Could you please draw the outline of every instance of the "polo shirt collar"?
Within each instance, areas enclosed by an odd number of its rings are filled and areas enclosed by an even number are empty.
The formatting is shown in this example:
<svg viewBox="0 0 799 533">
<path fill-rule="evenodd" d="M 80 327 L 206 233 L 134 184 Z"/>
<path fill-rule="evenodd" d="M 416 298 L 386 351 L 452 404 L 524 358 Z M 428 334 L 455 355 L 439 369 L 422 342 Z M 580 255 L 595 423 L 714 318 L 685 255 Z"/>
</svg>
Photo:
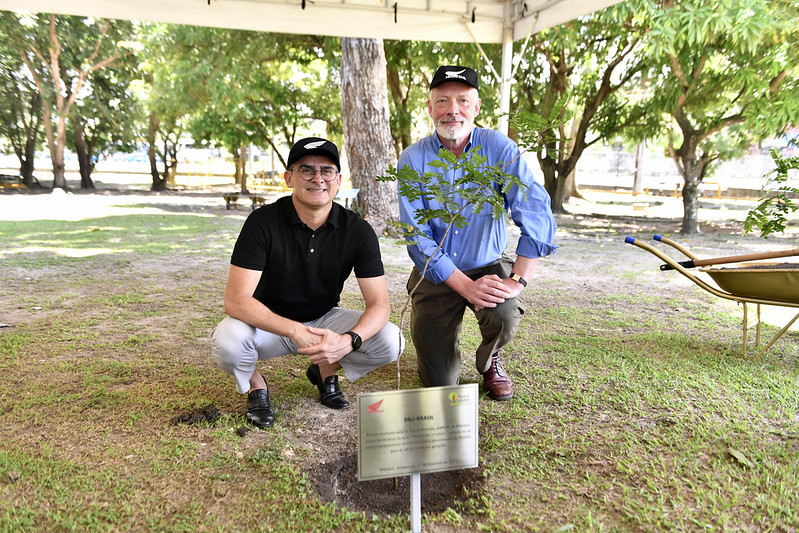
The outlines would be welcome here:
<svg viewBox="0 0 799 533">
<path fill-rule="evenodd" d="M 294 225 L 303 226 L 306 224 L 299 218 L 290 195 L 285 197 L 287 199 L 282 202 L 284 215 L 288 219 L 289 224 Z M 335 202 L 333 203 L 329 215 L 324 225 L 329 225 L 335 228 L 340 228 L 343 214 L 342 207 Z"/>
</svg>

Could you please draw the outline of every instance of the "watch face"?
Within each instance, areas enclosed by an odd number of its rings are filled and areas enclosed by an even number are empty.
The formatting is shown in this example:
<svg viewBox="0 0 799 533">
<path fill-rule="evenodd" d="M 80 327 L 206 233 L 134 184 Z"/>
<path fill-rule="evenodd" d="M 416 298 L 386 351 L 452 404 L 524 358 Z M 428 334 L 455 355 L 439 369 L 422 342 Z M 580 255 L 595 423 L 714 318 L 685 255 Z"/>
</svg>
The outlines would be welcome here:
<svg viewBox="0 0 799 533">
<path fill-rule="evenodd" d="M 361 347 L 362 343 L 362 340 L 360 336 L 354 332 L 348 331 L 347 334 L 349 334 L 352 338 L 352 346 L 353 350 L 357 350 Z"/>
</svg>

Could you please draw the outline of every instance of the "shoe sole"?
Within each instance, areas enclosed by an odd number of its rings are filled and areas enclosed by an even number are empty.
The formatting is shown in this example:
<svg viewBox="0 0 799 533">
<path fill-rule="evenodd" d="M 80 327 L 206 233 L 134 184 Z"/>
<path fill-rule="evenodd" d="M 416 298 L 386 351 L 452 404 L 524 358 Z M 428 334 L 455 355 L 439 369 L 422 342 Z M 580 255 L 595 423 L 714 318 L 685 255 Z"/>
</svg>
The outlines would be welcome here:
<svg viewBox="0 0 799 533">
<path fill-rule="evenodd" d="M 274 425 L 274 421 L 268 424 L 261 424 L 255 421 L 253 417 L 248 413 L 245 413 L 245 416 L 248 421 L 255 426 L 259 428 L 268 428 L 273 426 Z"/>
<path fill-rule="evenodd" d="M 491 399 L 497 401 L 506 401 L 513 398 L 514 395 L 513 392 L 507 395 L 497 396 L 492 394 L 486 390 L 484 388 L 484 395 L 485 395 Z"/>
</svg>

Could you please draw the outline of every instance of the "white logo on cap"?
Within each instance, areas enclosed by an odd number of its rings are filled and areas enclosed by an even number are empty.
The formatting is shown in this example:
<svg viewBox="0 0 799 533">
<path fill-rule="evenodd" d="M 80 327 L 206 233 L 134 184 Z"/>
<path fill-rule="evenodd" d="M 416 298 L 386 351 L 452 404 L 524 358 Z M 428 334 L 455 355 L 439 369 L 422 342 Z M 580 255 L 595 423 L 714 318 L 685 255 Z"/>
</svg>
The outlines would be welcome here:
<svg viewBox="0 0 799 533">
<path fill-rule="evenodd" d="M 460 71 L 451 71 L 445 72 L 445 74 L 448 78 L 453 77 L 461 77 L 463 76 L 459 76 L 464 73 L 466 69 L 465 68 Z"/>
<path fill-rule="evenodd" d="M 304 145 L 304 148 L 309 150 L 317 148 L 321 146 L 327 142 L 328 141 L 322 140 L 320 141 L 315 141 Z"/>
</svg>

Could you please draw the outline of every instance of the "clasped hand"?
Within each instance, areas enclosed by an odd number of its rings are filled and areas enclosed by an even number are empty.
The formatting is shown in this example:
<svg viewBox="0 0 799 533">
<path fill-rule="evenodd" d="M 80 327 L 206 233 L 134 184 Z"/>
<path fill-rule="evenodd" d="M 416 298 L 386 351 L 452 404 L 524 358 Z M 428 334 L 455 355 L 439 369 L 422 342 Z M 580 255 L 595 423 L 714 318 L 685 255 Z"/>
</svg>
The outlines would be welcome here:
<svg viewBox="0 0 799 533">
<path fill-rule="evenodd" d="M 508 280 L 504 280 L 494 274 L 475 279 L 469 286 L 468 291 L 464 296 L 469 302 L 473 304 L 476 311 L 486 308 L 493 308 L 510 298 L 514 297 L 521 292 L 521 287 L 517 288 L 509 284 Z"/>
<path fill-rule="evenodd" d="M 352 338 L 346 334 L 342 335 L 327 329 L 308 327 L 301 329 L 294 341 L 300 346 L 296 353 L 308 355 L 311 362 L 319 365 L 332 364 L 336 362 L 352 350 Z"/>
</svg>

